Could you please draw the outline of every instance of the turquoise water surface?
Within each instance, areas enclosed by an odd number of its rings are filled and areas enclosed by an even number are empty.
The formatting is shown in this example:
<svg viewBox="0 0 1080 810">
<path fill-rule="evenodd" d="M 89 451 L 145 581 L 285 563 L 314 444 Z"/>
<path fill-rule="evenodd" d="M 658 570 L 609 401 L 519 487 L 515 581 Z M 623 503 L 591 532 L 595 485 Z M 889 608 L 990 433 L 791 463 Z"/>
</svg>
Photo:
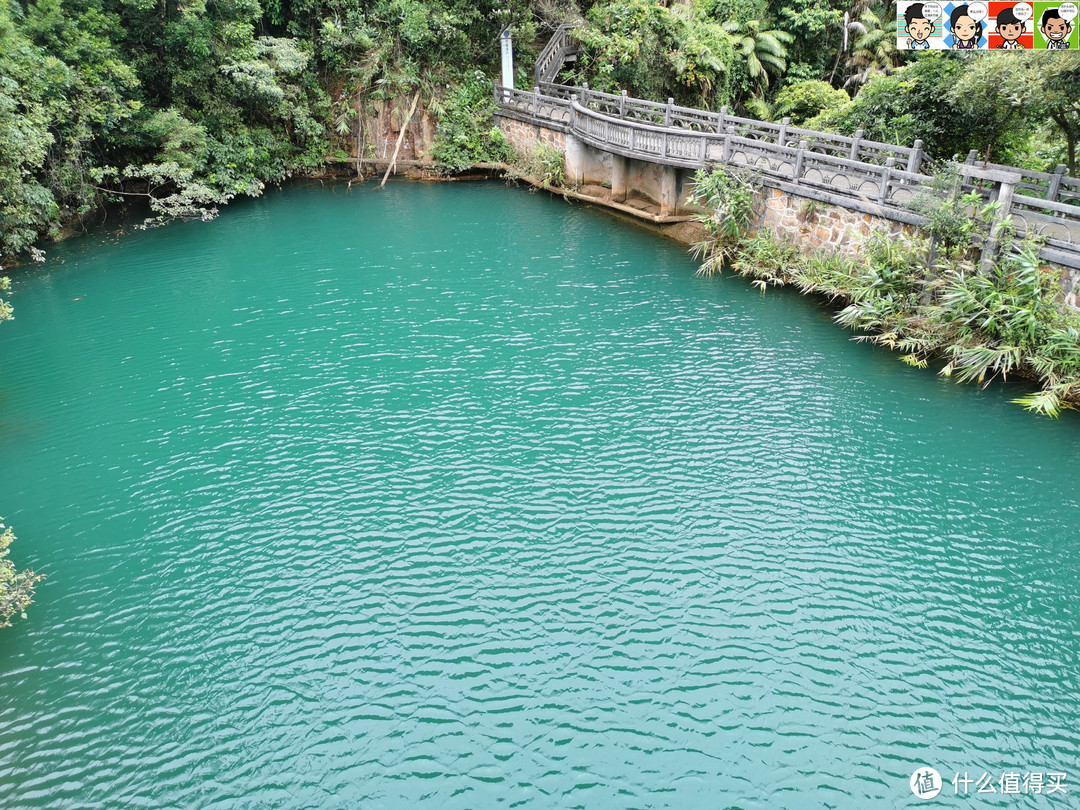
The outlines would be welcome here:
<svg viewBox="0 0 1080 810">
<path fill-rule="evenodd" d="M 0 513 L 16 528 L 15 561 L 48 574 L 27 619 L 0 633 L 0 808 L 677 808 L 1076 807 L 1080 792 L 1080 556 L 1078 550 L 1080 418 L 1035 418 L 1009 402 L 1023 387 L 962 388 L 849 339 L 822 304 L 780 290 L 763 296 L 739 278 L 698 279 L 684 247 L 585 208 L 499 184 L 396 184 L 383 190 L 299 185 L 229 207 L 216 222 L 179 224 L 120 237 L 86 237 L 55 247 L 45 267 L 13 270 L 16 321 L 0 326 Z M 951 780 L 936 801 L 920 803 L 907 780 L 924 763 L 943 773 L 1067 772 L 1070 794 L 954 796 Z"/>
</svg>

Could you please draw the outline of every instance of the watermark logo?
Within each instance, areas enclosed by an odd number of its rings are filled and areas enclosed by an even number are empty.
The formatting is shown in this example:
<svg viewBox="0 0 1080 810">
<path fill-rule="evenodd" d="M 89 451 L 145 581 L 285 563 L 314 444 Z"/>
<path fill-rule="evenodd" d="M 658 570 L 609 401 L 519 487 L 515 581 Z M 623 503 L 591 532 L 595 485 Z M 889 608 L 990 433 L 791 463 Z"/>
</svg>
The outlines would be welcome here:
<svg viewBox="0 0 1080 810">
<path fill-rule="evenodd" d="M 912 792 L 921 799 L 931 799 L 938 795 L 942 787 L 942 780 L 940 775 L 934 768 L 923 766 L 914 771 L 909 782 Z"/>
<path fill-rule="evenodd" d="M 975 777 L 973 772 L 956 772 L 950 781 L 952 786 L 951 795 L 971 795 L 976 793 L 1013 794 L 1040 794 L 1049 795 L 1060 793 L 1064 797 L 1068 796 L 1067 774 L 1063 772 L 1043 771 L 1032 771 L 1024 772 L 1011 770 L 994 773 L 983 771 L 981 776 Z M 921 799 L 928 800 L 938 796 L 949 783 L 944 782 L 939 772 L 932 767 L 924 765 L 917 768 L 910 777 L 909 784 L 911 791 Z"/>
</svg>

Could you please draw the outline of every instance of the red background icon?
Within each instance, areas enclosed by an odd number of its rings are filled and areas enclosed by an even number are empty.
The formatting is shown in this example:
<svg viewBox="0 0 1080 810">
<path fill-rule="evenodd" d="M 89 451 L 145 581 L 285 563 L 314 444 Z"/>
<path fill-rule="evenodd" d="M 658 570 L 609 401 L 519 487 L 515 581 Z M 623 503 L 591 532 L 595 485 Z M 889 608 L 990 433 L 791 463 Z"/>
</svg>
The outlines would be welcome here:
<svg viewBox="0 0 1080 810">
<path fill-rule="evenodd" d="M 987 21 L 988 37 L 989 37 L 988 48 L 992 50 L 997 49 L 1003 44 L 1004 40 L 996 31 L 996 20 L 998 15 L 1006 9 L 1011 9 L 1018 5 L 1027 5 L 1032 11 L 1024 22 L 1024 33 L 1017 41 L 1026 49 L 1032 49 L 1034 45 L 1033 38 L 1034 24 L 1032 3 L 1028 2 L 988 2 L 989 13 Z"/>
</svg>

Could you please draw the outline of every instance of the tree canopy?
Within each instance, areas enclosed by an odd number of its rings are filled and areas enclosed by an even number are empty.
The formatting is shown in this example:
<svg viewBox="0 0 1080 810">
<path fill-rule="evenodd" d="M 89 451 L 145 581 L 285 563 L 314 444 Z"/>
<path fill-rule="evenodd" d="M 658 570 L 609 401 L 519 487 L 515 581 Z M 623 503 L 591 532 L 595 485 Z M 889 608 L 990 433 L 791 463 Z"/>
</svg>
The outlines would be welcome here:
<svg viewBox="0 0 1080 810">
<path fill-rule="evenodd" d="M 938 158 L 975 149 L 994 160 L 1047 168 L 1062 160 L 1075 170 L 1080 121 L 1077 53 L 909 54 L 895 50 L 894 6 L 855 0 L 544 0 L 289 0 L 0 0 L 0 258 L 33 254 L 41 240 L 110 200 L 143 201 L 156 217 L 212 217 L 218 206 L 239 195 L 254 195 L 294 173 L 320 170 L 328 154 L 358 149 L 353 133 L 363 104 L 406 98 L 419 91 L 428 111 L 445 115 L 434 156 L 452 166 L 497 156 L 506 146 L 491 134 L 490 105 L 480 88 L 496 74 L 498 33 L 508 24 L 515 32 L 519 76 L 528 83 L 529 65 L 558 22 L 577 22 L 582 54 L 562 79 L 658 100 L 673 97 L 683 104 L 794 120 L 844 132 L 864 129 L 872 138 L 906 144 L 918 138 Z"/>
</svg>

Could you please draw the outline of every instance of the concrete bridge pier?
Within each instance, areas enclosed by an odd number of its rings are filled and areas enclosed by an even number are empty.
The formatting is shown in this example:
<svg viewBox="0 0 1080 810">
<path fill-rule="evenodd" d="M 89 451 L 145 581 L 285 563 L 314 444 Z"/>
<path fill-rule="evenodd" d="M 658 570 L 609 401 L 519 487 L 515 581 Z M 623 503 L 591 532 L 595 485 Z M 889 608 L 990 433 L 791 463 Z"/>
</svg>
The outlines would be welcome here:
<svg viewBox="0 0 1080 810">
<path fill-rule="evenodd" d="M 566 177 L 570 184 L 578 186 L 585 184 L 591 179 L 590 175 L 594 174 L 596 170 L 590 158 L 588 147 L 578 139 L 568 134 L 565 139 L 565 145 L 564 164 Z"/>
<path fill-rule="evenodd" d="M 612 159 L 610 179 L 611 191 L 611 199 L 615 202 L 625 202 L 628 196 L 628 159 L 620 155 L 613 154 Z"/>
<path fill-rule="evenodd" d="M 661 173 L 659 194 L 660 212 L 661 216 L 674 214 L 678 206 L 678 197 L 677 193 L 678 183 L 678 171 L 675 167 L 664 166 Z"/>
<path fill-rule="evenodd" d="M 610 187 L 611 201 L 624 204 L 631 196 L 643 197 L 657 205 L 661 216 L 678 215 L 680 207 L 680 188 L 688 184 L 680 168 L 636 160 L 611 152 L 593 147 L 569 133 L 565 137 L 564 167 L 567 181 L 571 186 L 606 185 Z"/>
</svg>

